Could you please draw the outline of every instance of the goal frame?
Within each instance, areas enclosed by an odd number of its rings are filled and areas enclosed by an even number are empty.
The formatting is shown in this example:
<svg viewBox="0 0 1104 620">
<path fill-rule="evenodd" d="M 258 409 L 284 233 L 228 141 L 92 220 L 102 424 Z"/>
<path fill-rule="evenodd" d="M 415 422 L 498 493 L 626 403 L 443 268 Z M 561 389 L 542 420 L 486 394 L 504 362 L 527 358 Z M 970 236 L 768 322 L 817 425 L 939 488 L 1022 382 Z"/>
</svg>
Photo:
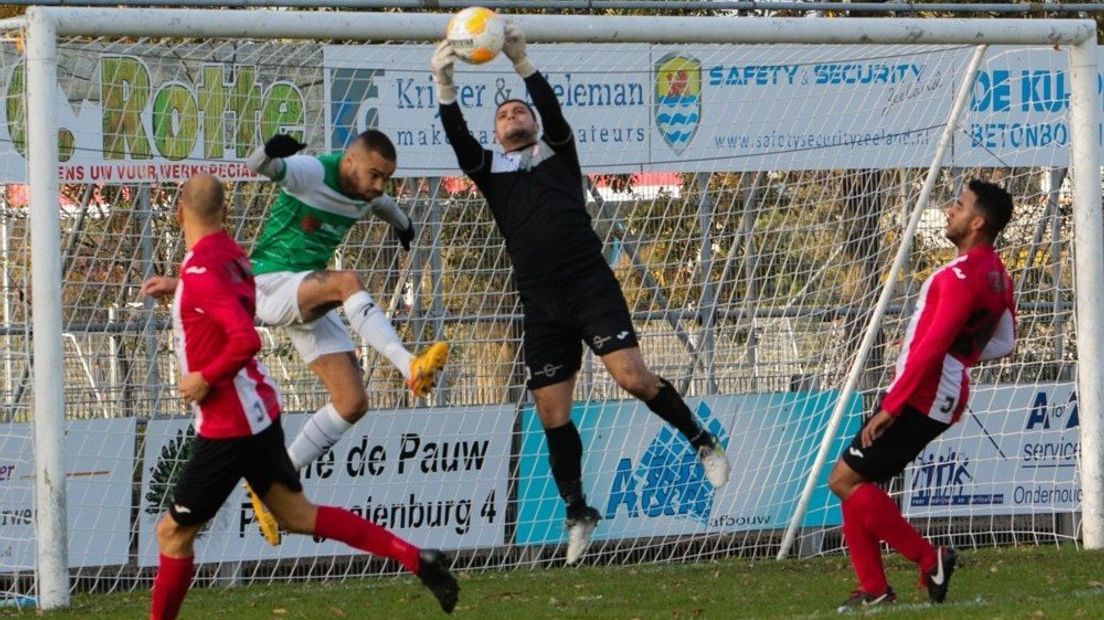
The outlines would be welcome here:
<svg viewBox="0 0 1104 620">
<path fill-rule="evenodd" d="M 32 7 L 16 22 L 26 30 L 28 173 L 30 188 L 30 234 L 35 256 L 32 272 L 34 434 L 37 523 L 38 604 L 41 609 L 64 607 L 69 601 L 64 453 L 63 446 L 66 403 L 61 378 L 63 374 L 62 257 L 60 231 L 56 97 L 58 36 L 141 36 L 288 39 L 338 38 L 353 41 L 434 41 L 442 36 L 449 14 L 439 13 L 416 14 L 255 10 L 147 9 Z M 913 19 L 905 18 L 812 20 L 799 18 L 709 17 L 571 16 L 515 16 L 531 42 L 810 44 L 896 43 L 901 44 L 1005 44 L 1070 46 L 1070 121 L 1074 227 L 1079 402 L 1080 412 L 1083 537 L 1086 548 L 1104 549 L 1104 427 L 1100 414 L 1104 391 L 1104 377 L 1094 369 L 1104 368 L 1104 276 L 1104 222 L 1101 215 L 1101 181 L 1098 133 L 1096 26 L 1092 20 Z M 832 437 L 823 442 L 816 462 L 823 466 Z"/>
</svg>

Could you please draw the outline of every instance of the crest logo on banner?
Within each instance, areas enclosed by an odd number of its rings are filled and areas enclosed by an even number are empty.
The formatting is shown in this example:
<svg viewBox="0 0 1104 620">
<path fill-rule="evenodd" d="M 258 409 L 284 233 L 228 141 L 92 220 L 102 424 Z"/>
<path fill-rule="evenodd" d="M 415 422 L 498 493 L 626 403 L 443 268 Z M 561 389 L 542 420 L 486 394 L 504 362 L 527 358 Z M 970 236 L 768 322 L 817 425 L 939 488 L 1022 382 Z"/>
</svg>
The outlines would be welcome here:
<svg viewBox="0 0 1104 620">
<path fill-rule="evenodd" d="M 700 123 L 701 113 L 701 92 L 702 86 L 700 61 L 693 57 L 676 53 L 664 55 L 657 61 L 655 67 L 655 116 L 656 126 L 664 140 L 676 154 L 681 154 L 689 145 L 696 133 Z"/>
</svg>

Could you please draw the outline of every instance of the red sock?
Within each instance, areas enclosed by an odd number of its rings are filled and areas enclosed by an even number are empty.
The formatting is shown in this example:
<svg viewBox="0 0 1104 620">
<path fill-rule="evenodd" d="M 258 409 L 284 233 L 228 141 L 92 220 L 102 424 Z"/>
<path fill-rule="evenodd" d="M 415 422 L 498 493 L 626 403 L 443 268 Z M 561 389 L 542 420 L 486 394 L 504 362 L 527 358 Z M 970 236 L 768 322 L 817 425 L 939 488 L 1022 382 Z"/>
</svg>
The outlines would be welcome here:
<svg viewBox="0 0 1104 620">
<path fill-rule="evenodd" d="M 886 493 L 871 482 L 858 486 L 849 499 L 855 505 L 857 513 L 861 515 L 865 529 L 886 542 L 905 557 L 919 565 L 921 570 L 929 570 L 935 566 L 937 560 L 935 548 L 914 529 L 902 515 L 897 507 Z"/>
<path fill-rule="evenodd" d="M 851 560 L 862 591 L 870 594 L 879 595 L 886 591 L 888 586 L 881 554 L 879 539 L 865 528 L 861 511 L 854 501 L 855 493 L 841 503 L 843 518 L 843 531 Z"/>
<path fill-rule="evenodd" d="M 194 565 L 194 556 L 183 558 L 173 558 L 160 554 L 159 566 L 152 590 L 150 620 L 174 620 L 177 616 L 191 583 Z"/>
<path fill-rule="evenodd" d="M 314 534 L 321 537 L 337 540 L 364 551 L 393 559 L 401 563 L 410 572 L 417 573 L 420 568 L 419 549 L 396 536 L 387 530 L 346 510 L 329 506 L 318 506 Z"/>
</svg>

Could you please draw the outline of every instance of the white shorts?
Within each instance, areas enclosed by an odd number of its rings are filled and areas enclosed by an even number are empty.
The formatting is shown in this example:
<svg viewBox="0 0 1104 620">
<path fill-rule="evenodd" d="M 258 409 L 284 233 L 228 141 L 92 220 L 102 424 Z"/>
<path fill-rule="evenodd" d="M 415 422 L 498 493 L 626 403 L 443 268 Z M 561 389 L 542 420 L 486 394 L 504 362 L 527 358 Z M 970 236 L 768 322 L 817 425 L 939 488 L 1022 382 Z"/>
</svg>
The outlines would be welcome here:
<svg viewBox="0 0 1104 620">
<path fill-rule="evenodd" d="M 310 363 L 323 355 L 356 351 L 344 323 L 333 309 L 321 317 L 308 323 L 304 323 L 297 302 L 299 285 L 311 272 L 272 272 L 255 276 L 256 292 L 256 315 L 264 325 L 285 328 L 293 344 L 305 362 Z"/>
</svg>

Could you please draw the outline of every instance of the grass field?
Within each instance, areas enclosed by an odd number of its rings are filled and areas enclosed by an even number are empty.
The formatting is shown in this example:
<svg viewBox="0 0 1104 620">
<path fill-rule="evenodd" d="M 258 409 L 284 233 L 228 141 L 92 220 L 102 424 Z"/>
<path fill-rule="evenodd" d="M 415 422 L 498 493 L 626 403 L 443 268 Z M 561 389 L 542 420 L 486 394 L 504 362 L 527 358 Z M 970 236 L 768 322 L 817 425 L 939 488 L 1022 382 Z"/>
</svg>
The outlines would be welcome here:
<svg viewBox="0 0 1104 620">
<path fill-rule="evenodd" d="M 685 620 L 703 618 L 837 618 L 836 607 L 854 586 L 850 566 L 843 556 L 801 561 L 723 561 L 691 564 L 630 567 L 503 571 L 462 574 L 461 601 L 453 617 L 486 620 L 564 618 Z M 888 559 L 889 576 L 899 595 L 899 604 L 867 612 L 880 618 L 1104 618 L 1104 553 L 1080 551 L 1073 548 L 1034 547 L 964 551 L 959 571 L 954 574 L 948 603 L 937 608 L 928 607 L 926 590 L 916 589 L 917 572 L 895 555 Z M 300 584 L 193 590 L 185 603 L 181 618 L 218 619 L 445 618 L 430 595 L 412 578 L 384 578 L 329 584 Z M 128 594 L 76 596 L 69 611 L 45 614 L 45 618 L 148 618 L 148 590 Z M 0 615 L 34 617 L 34 611 L 5 610 Z"/>
</svg>

